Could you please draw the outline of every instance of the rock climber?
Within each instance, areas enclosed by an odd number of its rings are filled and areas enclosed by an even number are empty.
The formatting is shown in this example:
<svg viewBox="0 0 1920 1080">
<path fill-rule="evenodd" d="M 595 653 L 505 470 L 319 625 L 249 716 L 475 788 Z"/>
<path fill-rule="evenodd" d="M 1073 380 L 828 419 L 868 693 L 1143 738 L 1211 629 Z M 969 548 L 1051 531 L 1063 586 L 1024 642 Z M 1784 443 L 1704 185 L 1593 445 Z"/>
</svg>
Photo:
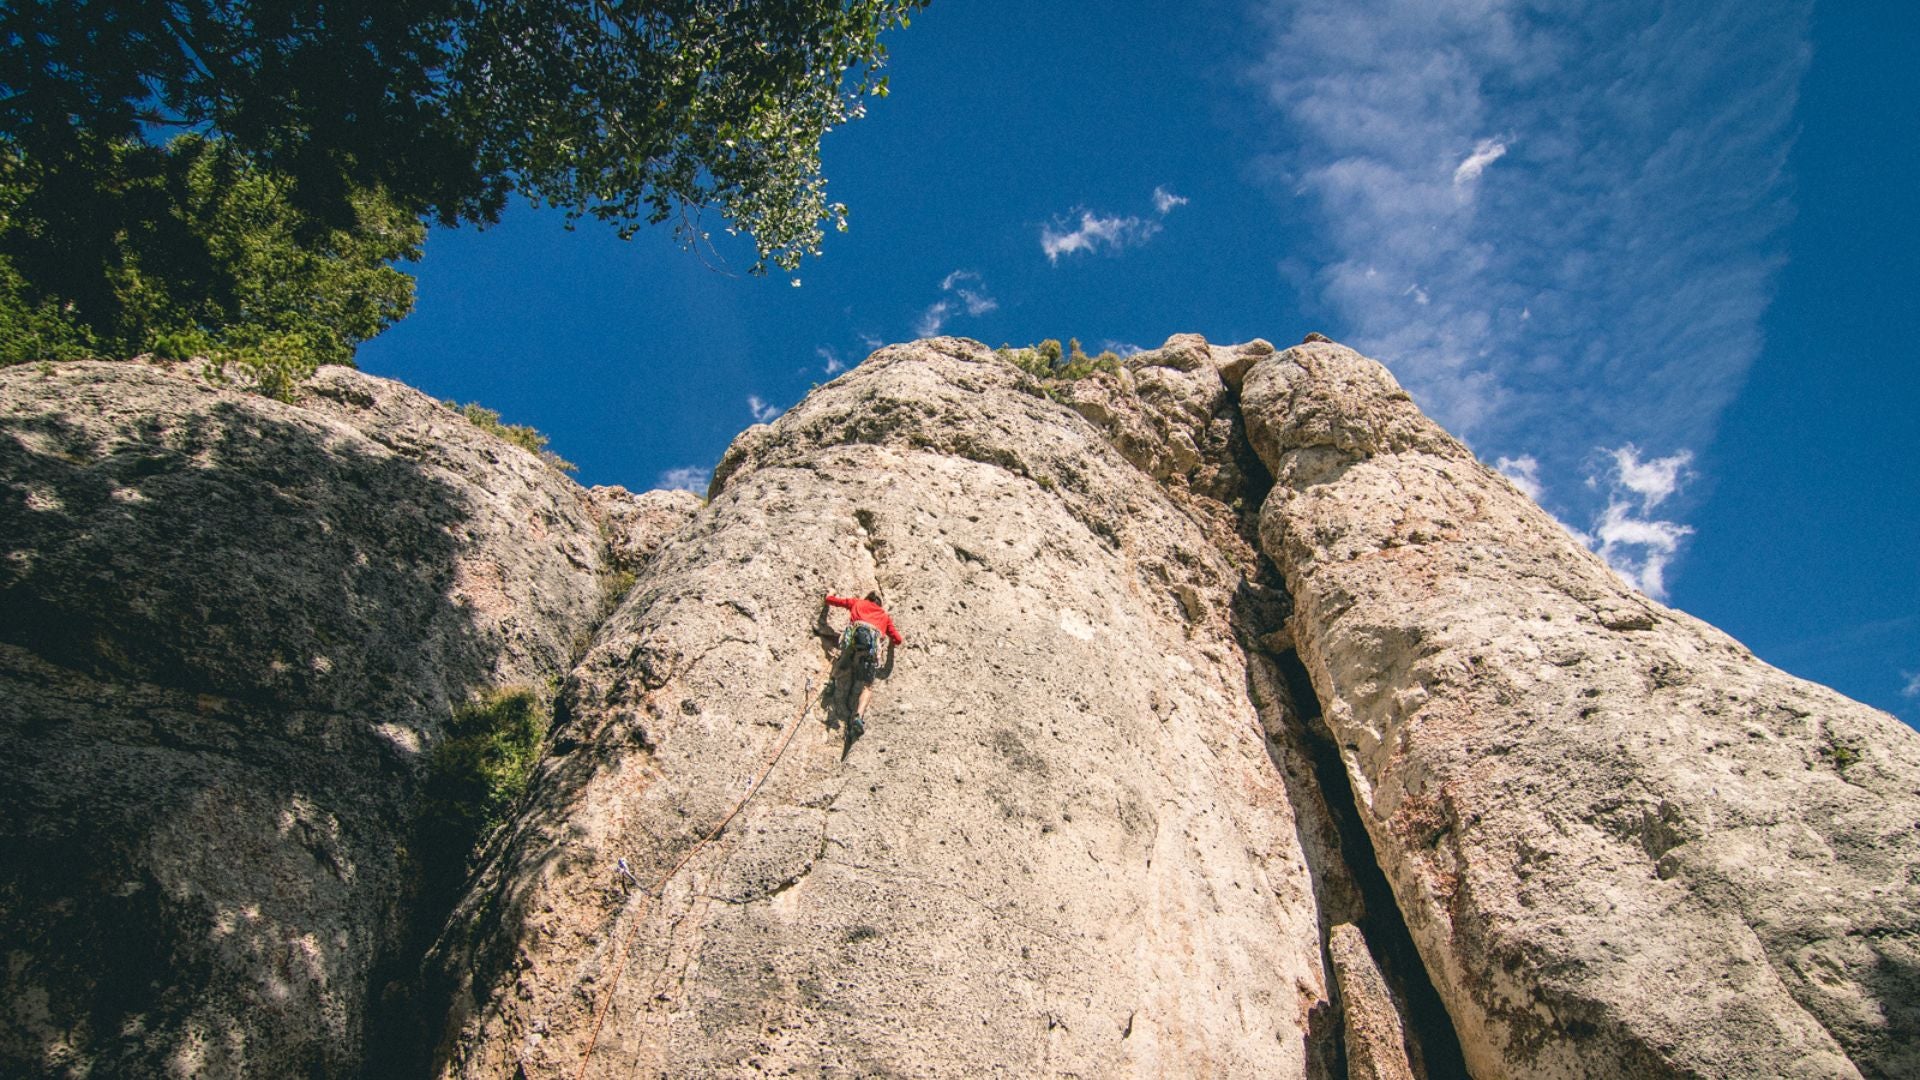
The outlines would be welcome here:
<svg viewBox="0 0 1920 1080">
<path fill-rule="evenodd" d="M 829 594 L 825 597 L 826 606 L 847 608 L 851 619 L 840 640 L 840 652 L 835 664 L 850 663 L 848 698 L 858 691 L 857 703 L 852 707 L 848 730 L 857 739 L 864 731 L 864 715 L 872 693 L 872 683 L 879 666 L 880 639 L 883 635 L 889 641 L 887 665 L 891 668 L 893 648 L 903 644 L 904 639 L 881 604 L 881 595 L 873 590 L 863 598 L 842 597 Z"/>
</svg>

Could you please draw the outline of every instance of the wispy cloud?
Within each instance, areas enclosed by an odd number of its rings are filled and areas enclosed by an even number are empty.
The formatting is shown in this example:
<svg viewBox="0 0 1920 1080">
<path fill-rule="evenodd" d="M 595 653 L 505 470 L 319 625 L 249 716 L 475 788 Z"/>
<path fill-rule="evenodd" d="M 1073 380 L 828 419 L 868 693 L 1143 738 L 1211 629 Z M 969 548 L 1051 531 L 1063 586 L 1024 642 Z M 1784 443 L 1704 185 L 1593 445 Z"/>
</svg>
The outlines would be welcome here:
<svg viewBox="0 0 1920 1080">
<path fill-rule="evenodd" d="M 1105 351 L 1111 351 L 1123 359 L 1137 354 L 1144 351 L 1142 347 L 1132 343 L 1110 339 L 1105 339 L 1100 344 L 1100 350 Z"/>
<path fill-rule="evenodd" d="M 1349 343 L 1387 362 L 1424 408 L 1490 458 L 1535 459 L 1534 481 L 1567 500 L 1566 519 L 1603 520 L 1608 493 L 1581 485 L 1593 446 L 1707 445 L 1757 353 L 1791 208 L 1785 175 L 1799 84 L 1808 62 L 1811 0 L 1576 0 L 1544 5 L 1525 0 L 1263 0 L 1272 31 L 1265 60 L 1252 74 L 1276 110 L 1275 153 L 1265 161 L 1284 210 L 1318 232 L 1324 259 L 1299 279 Z"/>
<path fill-rule="evenodd" d="M 1692 458 L 1691 451 L 1682 451 L 1670 456 L 1642 462 L 1638 447 L 1629 444 L 1607 452 L 1614 462 L 1614 473 L 1618 486 L 1641 497 L 1643 511 L 1648 511 L 1674 494 L 1688 476 Z"/>
<path fill-rule="evenodd" d="M 954 293 L 969 315 L 977 316 L 996 310 L 999 306 L 997 301 L 985 293 L 980 275 L 971 271 L 957 270 L 949 274 L 941 283 L 942 290 Z"/>
<path fill-rule="evenodd" d="M 685 466 L 664 471 L 657 477 L 655 489 L 685 490 L 704 495 L 711 481 L 711 469 L 694 466 Z"/>
<path fill-rule="evenodd" d="M 938 336 L 946 323 L 953 306 L 950 301 L 942 300 L 934 303 L 924 310 L 916 322 L 914 332 L 916 337 L 923 338 Z"/>
<path fill-rule="evenodd" d="M 1041 249 L 1051 263 L 1057 264 L 1061 257 L 1078 253 L 1104 251 L 1110 254 L 1144 244 L 1163 230 L 1160 220 L 1131 215 L 1103 216 L 1090 210 L 1078 209 L 1078 225 L 1069 228 L 1060 219 L 1043 226 L 1041 232 Z M 1187 204 L 1190 199 L 1173 193 L 1163 185 L 1154 187 L 1151 196 L 1157 218 L 1164 218 L 1174 209 Z"/>
<path fill-rule="evenodd" d="M 747 402 L 751 414 L 757 423 L 768 423 L 780 416 L 785 410 L 780 407 L 774 406 L 766 402 L 756 395 L 748 395 Z"/>
<path fill-rule="evenodd" d="M 830 346 L 818 346 L 815 351 L 817 357 L 823 361 L 822 371 L 826 374 L 831 376 L 845 370 L 848 365 L 835 349 Z"/>
<path fill-rule="evenodd" d="M 1605 452 L 1609 467 L 1604 473 L 1589 478 L 1589 487 L 1605 490 L 1607 502 L 1595 523 L 1593 536 L 1584 538 L 1618 574 L 1651 597 L 1664 600 L 1667 591 L 1666 572 L 1685 538 L 1694 532 L 1690 526 L 1653 517 L 1652 510 L 1677 492 L 1688 477 L 1692 454 L 1685 451 L 1666 457 L 1642 462 L 1638 448 L 1629 445 Z"/>
<path fill-rule="evenodd" d="M 915 325 L 915 336 L 923 338 L 937 336 L 952 316 L 962 311 L 967 315 L 977 317 L 999 309 L 998 301 L 988 294 L 981 276 L 973 271 L 955 270 L 947 275 L 940 283 L 943 298 L 932 303 L 922 312 Z"/>
<path fill-rule="evenodd" d="M 1495 469 L 1505 476 L 1530 498 L 1537 502 L 1541 501 L 1545 490 L 1539 478 L 1539 462 L 1531 456 L 1524 455 L 1517 457 L 1500 457 L 1495 463 Z"/>
<path fill-rule="evenodd" d="M 1508 148 L 1505 142 L 1495 139 L 1485 139 L 1478 144 L 1472 153 L 1455 168 L 1453 175 L 1453 183 L 1455 187 L 1460 187 L 1475 181 L 1487 167 L 1505 155 Z"/>
<path fill-rule="evenodd" d="M 1902 695 L 1908 697 L 1920 697 L 1920 673 L 1902 671 L 1901 675 L 1907 681 L 1901 691 Z"/>
<path fill-rule="evenodd" d="M 1080 213 L 1078 226 L 1066 231 L 1056 224 L 1042 226 L 1041 247 L 1049 261 L 1056 264 L 1061 256 L 1103 250 L 1113 253 L 1147 242 L 1163 228 L 1158 221 L 1133 216 L 1119 217 L 1104 217 L 1083 209 Z"/>
</svg>

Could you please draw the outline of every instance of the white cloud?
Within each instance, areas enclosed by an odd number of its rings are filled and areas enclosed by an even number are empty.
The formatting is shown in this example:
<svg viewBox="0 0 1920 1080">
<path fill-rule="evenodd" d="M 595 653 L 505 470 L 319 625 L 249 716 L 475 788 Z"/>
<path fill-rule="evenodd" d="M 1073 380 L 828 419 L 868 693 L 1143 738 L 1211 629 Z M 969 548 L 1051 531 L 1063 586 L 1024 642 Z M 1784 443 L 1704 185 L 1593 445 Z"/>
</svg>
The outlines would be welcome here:
<svg viewBox="0 0 1920 1080">
<path fill-rule="evenodd" d="M 1145 351 L 1141 346 L 1127 342 L 1109 339 L 1100 342 L 1100 350 L 1105 351 L 1111 351 L 1123 359 Z"/>
<path fill-rule="evenodd" d="M 1912 697 L 1920 697 L 1920 673 L 1902 672 L 1902 677 L 1907 680 L 1901 692 L 1903 696 Z"/>
<path fill-rule="evenodd" d="M 1630 504 L 1614 501 L 1604 511 L 1597 528 L 1599 542 L 1598 553 L 1627 582 L 1656 600 L 1666 597 L 1665 569 L 1676 555 L 1681 541 L 1694 531 L 1691 527 L 1667 521 L 1634 518 Z"/>
<path fill-rule="evenodd" d="M 756 395 L 749 395 L 747 401 L 750 411 L 756 422 L 768 423 L 780 416 L 786 410 L 769 404 Z"/>
<path fill-rule="evenodd" d="M 1065 231 L 1053 224 L 1042 227 L 1041 246 L 1049 261 L 1056 264 L 1061 256 L 1104 249 L 1111 254 L 1144 243 L 1163 229 L 1159 222 L 1136 217 L 1102 217 L 1090 211 L 1082 210 L 1078 227 Z"/>
<path fill-rule="evenodd" d="M 878 349 L 882 347 L 886 344 L 880 337 L 874 334 L 862 332 L 859 336 L 862 343 L 868 349 Z"/>
<path fill-rule="evenodd" d="M 664 471 L 657 477 L 655 489 L 685 490 L 704 495 L 711 481 L 711 469 L 694 466 L 685 466 Z"/>
<path fill-rule="evenodd" d="M 938 336 L 945 325 L 952 307 L 949 301 L 942 300 L 936 302 L 925 309 L 915 324 L 915 337 L 922 338 Z"/>
<path fill-rule="evenodd" d="M 1164 228 L 1158 220 L 1133 216 L 1104 216 L 1089 210 L 1077 209 L 1078 224 L 1070 229 L 1059 219 L 1041 228 L 1041 246 L 1050 263 L 1057 264 L 1061 256 L 1104 250 L 1110 254 L 1148 242 Z M 1151 197 L 1157 215 L 1163 218 L 1176 208 L 1187 204 L 1190 200 L 1161 185 L 1153 189 Z"/>
<path fill-rule="evenodd" d="M 1530 454 L 1517 457 L 1500 457 L 1494 464 L 1495 469 L 1515 484 L 1519 489 L 1536 502 L 1541 501 L 1545 489 L 1539 478 L 1539 461 Z"/>
<path fill-rule="evenodd" d="M 836 350 L 829 346 L 818 346 L 815 353 L 823 362 L 823 372 L 828 375 L 833 375 L 845 369 L 848 365 L 839 355 Z"/>
<path fill-rule="evenodd" d="M 1787 170 L 1798 90 L 1808 62 L 1812 0 L 1553 0 L 1261 0 L 1272 31 L 1264 59 L 1251 74 L 1274 108 L 1273 152 L 1260 159 L 1289 223 L 1309 229 L 1322 261 L 1301 267 L 1300 288 L 1348 343 L 1388 363 L 1421 406 L 1490 459 L 1524 452 L 1537 461 L 1536 479 L 1564 500 L 1564 520 L 1602 521 L 1616 496 L 1638 510 L 1615 523 L 1615 550 L 1656 551 L 1659 543 L 1627 547 L 1629 533 L 1665 543 L 1672 534 L 1635 533 L 1625 521 L 1646 518 L 1689 463 L 1636 459 L 1640 487 L 1582 487 L 1594 446 L 1707 445 L 1757 354 L 1791 209 Z"/>
<path fill-rule="evenodd" d="M 984 291 L 984 284 L 979 274 L 970 271 L 956 270 L 949 274 L 941 283 L 941 290 L 954 293 L 965 307 L 967 315 L 978 316 L 998 309 L 998 302 Z"/>
<path fill-rule="evenodd" d="M 1608 452 L 1614 459 L 1619 485 L 1641 496 L 1643 511 L 1648 511 L 1671 496 L 1689 475 L 1688 468 L 1692 460 L 1692 452 L 1684 451 L 1668 457 L 1641 462 L 1638 447 L 1628 444 Z"/>
<path fill-rule="evenodd" d="M 1479 142 L 1472 153 L 1458 165 L 1454 171 L 1452 183 L 1458 187 L 1475 181 L 1488 166 L 1502 157 L 1507 153 L 1508 147 L 1505 142 L 1495 139 L 1486 139 Z"/>
<path fill-rule="evenodd" d="M 988 294 L 980 274 L 966 270 L 954 270 L 941 280 L 940 287 L 942 292 L 951 295 L 929 305 L 921 314 L 915 325 L 915 336 L 922 338 L 938 336 L 950 318 L 962 310 L 969 316 L 977 317 L 999 309 L 998 301 Z"/>
<path fill-rule="evenodd" d="M 1579 534 L 1623 579 L 1653 598 L 1664 599 L 1667 591 L 1666 570 L 1676 556 L 1682 541 L 1695 531 L 1688 525 L 1651 518 L 1650 510 L 1677 492 L 1689 475 L 1687 467 L 1693 456 L 1688 450 L 1642 463 L 1638 449 L 1631 444 L 1603 452 L 1611 465 L 1608 474 L 1589 476 L 1589 486 L 1597 489 L 1604 484 L 1607 490 L 1607 506 L 1598 514 L 1593 535 Z"/>
</svg>

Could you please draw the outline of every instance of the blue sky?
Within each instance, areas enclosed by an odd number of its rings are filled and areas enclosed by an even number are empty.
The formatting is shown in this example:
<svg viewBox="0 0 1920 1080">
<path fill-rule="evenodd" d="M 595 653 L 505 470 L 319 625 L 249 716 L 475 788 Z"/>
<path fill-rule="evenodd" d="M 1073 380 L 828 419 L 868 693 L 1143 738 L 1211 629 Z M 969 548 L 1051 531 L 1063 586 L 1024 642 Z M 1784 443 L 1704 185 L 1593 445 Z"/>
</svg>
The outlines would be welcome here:
<svg viewBox="0 0 1920 1080">
<path fill-rule="evenodd" d="M 1920 302 L 1920 67 L 1920 13 L 1905 5 L 1766 0 L 1273 0 L 1251 3 L 1055 5 L 939 0 L 893 39 L 892 95 L 827 142 L 831 196 L 850 205 L 852 228 L 790 278 L 744 276 L 752 254 L 739 246 L 689 254 L 658 229 L 625 243 L 590 222 L 568 232 L 558 214 L 519 208 L 491 230 L 437 231 L 429 238 L 414 316 L 361 349 L 362 367 L 542 428 L 588 483 L 697 485 L 738 430 L 785 407 L 877 345 L 938 331 L 1015 344 L 1077 335 L 1089 349 L 1151 347 L 1175 331 L 1288 344 L 1315 329 L 1384 360 L 1423 405 L 1646 590 L 1729 631 L 1769 661 L 1920 723 Z"/>
</svg>

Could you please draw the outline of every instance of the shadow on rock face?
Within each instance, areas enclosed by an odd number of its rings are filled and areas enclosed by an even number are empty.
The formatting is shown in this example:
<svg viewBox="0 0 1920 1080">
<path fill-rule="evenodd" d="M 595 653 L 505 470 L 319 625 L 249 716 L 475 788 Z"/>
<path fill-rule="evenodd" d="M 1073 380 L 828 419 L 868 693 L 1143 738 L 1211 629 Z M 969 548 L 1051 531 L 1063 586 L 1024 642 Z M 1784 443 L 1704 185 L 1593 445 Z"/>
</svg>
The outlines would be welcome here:
<svg viewBox="0 0 1920 1080">
<path fill-rule="evenodd" d="M 411 646 L 429 631 L 454 661 L 479 659 L 486 649 L 455 630 L 473 625 L 448 599 L 458 549 L 450 529 L 468 514 L 464 495 L 406 458 L 328 441 L 314 428 L 274 420 L 230 402 L 200 414 L 142 421 L 133 437 L 108 440 L 58 414 L 0 420 L 0 525 L 8 539 L 7 563 L 0 571 L 0 638 L 77 671 L 268 706 L 327 709 L 412 702 L 420 691 Z"/>
<path fill-rule="evenodd" d="M 417 755 L 448 707 L 487 680 L 498 642 L 451 598 L 469 496 L 417 462 L 294 409 L 209 392 L 173 378 L 145 377 L 163 399 L 105 416 L 95 401 L 17 401 L 0 415 L 0 768 L 0 936 L 10 948 L 0 1008 L 0 1073 L 347 1075 L 358 1069 L 368 977 L 402 938 L 412 864 L 407 845 Z"/>
</svg>

